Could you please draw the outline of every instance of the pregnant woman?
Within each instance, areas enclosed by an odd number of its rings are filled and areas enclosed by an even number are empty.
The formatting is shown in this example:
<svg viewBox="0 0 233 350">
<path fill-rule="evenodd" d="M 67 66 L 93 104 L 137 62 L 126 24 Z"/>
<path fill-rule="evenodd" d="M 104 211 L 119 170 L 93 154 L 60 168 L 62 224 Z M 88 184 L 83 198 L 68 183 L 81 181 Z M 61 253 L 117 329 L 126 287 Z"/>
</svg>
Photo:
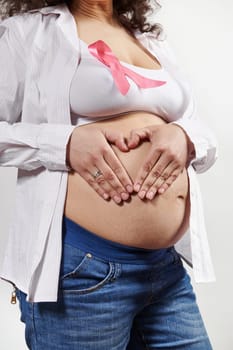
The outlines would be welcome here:
<svg viewBox="0 0 233 350">
<path fill-rule="evenodd" d="M 180 349 L 209 350 L 211 345 L 197 305 L 192 287 L 181 257 L 193 266 L 195 281 L 211 281 L 214 277 L 204 224 L 200 194 L 195 172 L 205 172 L 216 160 L 216 142 L 214 136 L 196 117 L 191 89 L 179 68 L 158 24 L 150 25 L 146 16 L 151 7 L 149 1 L 74 0 L 65 2 L 53 1 L 5 1 L 6 18 L 0 23 L 0 121 L 0 165 L 18 167 L 16 199 L 0 278 L 13 284 L 12 304 L 19 300 L 22 320 L 25 324 L 25 338 L 29 349 L 96 350 Z M 25 13 L 10 16 L 21 11 Z"/>
</svg>

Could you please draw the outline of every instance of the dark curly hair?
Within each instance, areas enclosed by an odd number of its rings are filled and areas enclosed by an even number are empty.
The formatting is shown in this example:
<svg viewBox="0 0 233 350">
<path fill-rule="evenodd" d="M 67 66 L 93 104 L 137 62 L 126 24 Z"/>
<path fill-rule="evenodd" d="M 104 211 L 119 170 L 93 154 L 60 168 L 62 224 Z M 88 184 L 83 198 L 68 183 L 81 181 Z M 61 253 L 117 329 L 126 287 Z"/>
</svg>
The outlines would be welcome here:
<svg viewBox="0 0 233 350">
<path fill-rule="evenodd" d="M 153 7 L 150 0 L 113 0 L 113 3 L 115 15 L 118 20 L 129 32 L 133 33 L 133 31 L 138 29 L 142 32 L 153 32 L 159 35 L 163 29 L 160 23 L 153 24 L 149 22 L 147 15 L 160 8 L 160 4 L 155 0 Z M 57 5 L 62 3 L 66 3 L 70 7 L 72 3 L 72 0 L 68 0 L 64 1 L 60 0 L 0 0 L 0 18 L 4 19 L 4 18 L 28 11 L 32 9 L 49 6 Z"/>
</svg>

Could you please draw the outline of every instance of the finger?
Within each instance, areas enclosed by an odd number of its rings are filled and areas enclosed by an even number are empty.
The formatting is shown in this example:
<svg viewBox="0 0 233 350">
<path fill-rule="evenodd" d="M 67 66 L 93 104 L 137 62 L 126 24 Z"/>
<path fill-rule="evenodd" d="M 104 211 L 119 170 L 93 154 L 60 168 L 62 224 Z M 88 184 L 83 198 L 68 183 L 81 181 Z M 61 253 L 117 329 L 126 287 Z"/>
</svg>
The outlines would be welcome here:
<svg viewBox="0 0 233 350">
<path fill-rule="evenodd" d="M 181 169 L 180 167 L 176 169 L 170 174 L 170 175 L 166 181 L 164 181 L 164 182 L 160 188 L 158 189 L 158 193 L 161 194 L 165 192 L 172 184 L 177 178 L 180 174 L 181 173 Z"/>
<path fill-rule="evenodd" d="M 146 180 L 149 174 L 153 168 L 157 163 L 161 156 L 161 151 L 160 151 L 156 149 L 151 149 L 151 150 L 145 161 L 141 167 L 138 173 L 134 182 L 134 191 L 138 192 L 142 190 L 142 185 L 144 191 L 147 191 L 149 187 L 153 184 L 155 179 L 157 178 L 158 174 L 154 172 L 150 175 L 153 177 L 153 182 L 151 183 L 152 184 L 144 183 Z"/>
<path fill-rule="evenodd" d="M 88 183 L 93 190 L 98 193 L 98 195 L 106 200 L 108 200 L 110 197 L 109 193 L 110 191 L 110 186 L 105 188 L 100 186 L 99 185 L 95 180 L 92 174 L 86 171 L 87 172 L 80 173 L 80 174 L 84 180 Z"/>
<path fill-rule="evenodd" d="M 162 184 L 164 181 L 164 177 L 168 178 L 170 174 L 171 173 L 167 173 L 165 174 L 164 172 L 168 165 L 172 162 L 172 158 L 167 152 L 163 152 L 160 156 L 160 157 L 153 167 L 149 173 L 149 174 L 142 185 L 139 194 L 139 196 L 142 200 L 146 195 L 148 199 L 153 199 L 158 189 L 157 184 L 158 183 Z M 174 168 L 171 169 L 174 170 Z"/>
<path fill-rule="evenodd" d="M 110 130 L 104 130 L 103 132 L 106 139 L 109 142 L 116 145 L 121 151 L 125 152 L 129 150 L 128 146 L 127 145 L 126 140 L 123 134 L 116 131 Z"/>
<path fill-rule="evenodd" d="M 116 155 L 111 147 L 109 147 L 109 149 L 104 153 L 104 157 L 103 158 L 104 162 L 102 166 L 106 165 L 110 168 L 107 169 L 110 170 L 108 174 L 106 179 L 117 192 L 119 193 L 126 190 L 127 192 L 132 193 L 133 191 L 133 183 L 126 170 Z"/>
<path fill-rule="evenodd" d="M 120 204 L 123 198 L 115 191 L 113 189 L 109 183 L 105 180 L 104 175 L 98 168 L 101 174 L 96 177 L 93 176 L 93 175 L 97 170 L 97 169 L 92 172 L 88 173 L 87 171 L 85 178 L 89 185 L 102 197 L 107 200 L 111 198 L 112 199 L 118 204 Z"/>
<path fill-rule="evenodd" d="M 123 200 L 128 200 L 129 198 L 129 194 L 126 188 L 123 187 L 119 180 L 104 159 L 100 160 L 96 165 L 97 169 L 101 169 L 102 174 L 96 178 L 95 179 L 96 183 L 103 189 L 104 189 L 107 194 L 118 204 Z"/>
<path fill-rule="evenodd" d="M 171 177 L 175 170 L 178 170 L 177 164 L 175 161 L 171 161 L 168 165 L 169 166 L 165 167 L 163 171 L 161 171 L 160 176 L 158 173 L 158 176 L 154 183 L 148 190 L 146 194 L 146 198 L 149 199 L 153 199 L 156 194 L 157 193 L 161 194 L 165 192 L 168 188 L 172 182 L 170 181 L 173 177 Z M 176 178 L 172 179 L 175 180 L 175 179 Z"/>
<path fill-rule="evenodd" d="M 129 137 L 128 136 L 128 141 L 127 143 L 129 148 L 131 149 L 136 147 L 140 144 L 139 143 L 147 139 L 147 141 L 150 137 L 150 131 L 146 128 L 142 128 L 144 129 L 135 129 L 131 131 Z"/>
<path fill-rule="evenodd" d="M 179 166 L 172 171 L 171 172 L 169 176 L 164 182 L 160 187 L 159 185 L 158 192 L 159 194 L 163 194 L 172 184 L 177 178 L 183 170 L 182 171 L 182 167 Z"/>
</svg>

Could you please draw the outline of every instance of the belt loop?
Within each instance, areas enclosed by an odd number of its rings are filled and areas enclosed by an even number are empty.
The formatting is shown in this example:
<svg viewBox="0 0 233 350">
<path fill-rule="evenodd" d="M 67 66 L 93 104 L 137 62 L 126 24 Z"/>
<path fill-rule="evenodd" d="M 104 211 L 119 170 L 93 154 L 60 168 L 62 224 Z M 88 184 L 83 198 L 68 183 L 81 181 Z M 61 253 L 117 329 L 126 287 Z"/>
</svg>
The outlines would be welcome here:
<svg viewBox="0 0 233 350">
<path fill-rule="evenodd" d="M 120 275 L 121 273 L 121 264 L 119 263 L 111 263 L 111 264 L 113 268 L 113 274 L 111 280 L 112 281 L 116 280 Z"/>
</svg>

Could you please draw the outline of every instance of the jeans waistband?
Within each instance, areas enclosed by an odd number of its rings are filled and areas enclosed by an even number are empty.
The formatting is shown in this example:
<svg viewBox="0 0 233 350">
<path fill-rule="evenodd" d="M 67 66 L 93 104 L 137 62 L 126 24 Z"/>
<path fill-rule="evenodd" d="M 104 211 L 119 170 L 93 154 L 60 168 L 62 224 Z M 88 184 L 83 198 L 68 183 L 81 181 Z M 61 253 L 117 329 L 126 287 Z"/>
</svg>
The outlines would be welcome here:
<svg viewBox="0 0 233 350">
<path fill-rule="evenodd" d="M 95 256 L 109 261 L 116 262 L 127 262 L 139 264 L 146 263 L 156 262 L 160 261 L 164 257 L 168 250 L 175 249 L 172 247 L 168 248 L 156 249 L 147 249 L 129 246 L 103 238 L 88 230 L 78 224 L 67 217 L 63 215 L 63 223 L 62 227 L 63 231 L 63 243 L 71 245 L 81 250 L 92 253 Z"/>
</svg>

